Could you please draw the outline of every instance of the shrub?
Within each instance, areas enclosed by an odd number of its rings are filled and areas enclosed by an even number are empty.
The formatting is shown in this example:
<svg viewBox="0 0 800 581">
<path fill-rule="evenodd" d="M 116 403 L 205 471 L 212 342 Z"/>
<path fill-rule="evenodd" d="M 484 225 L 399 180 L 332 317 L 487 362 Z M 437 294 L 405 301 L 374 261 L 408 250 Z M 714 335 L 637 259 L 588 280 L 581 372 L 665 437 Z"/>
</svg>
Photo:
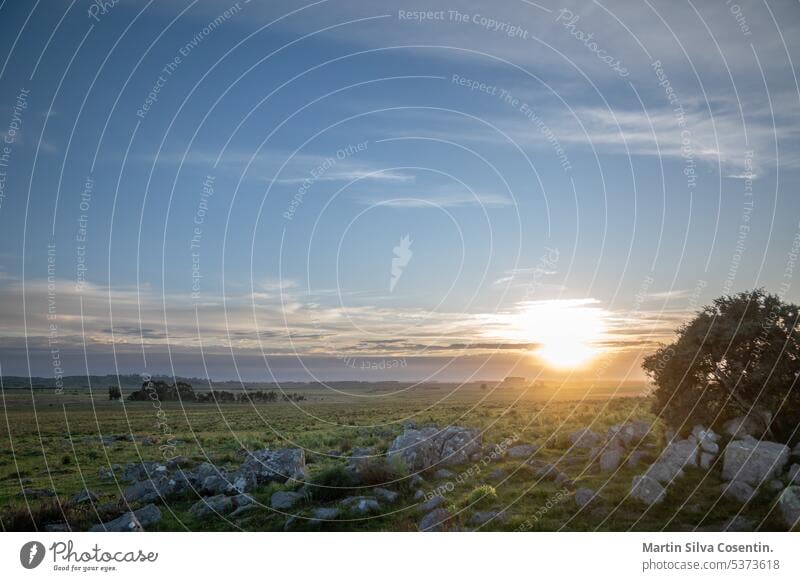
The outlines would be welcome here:
<svg viewBox="0 0 800 581">
<path fill-rule="evenodd" d="M 338 499 L 348 495 L 352 490 L 356 483 L 350 473 L 341 465 L 337 464 L 326 468 L 312 476 L 309 480 L 306 488 L 311 499 L 324 502 Z"/>
<path fill-rule="evenodd" d="M 470 493 L 467 501 L 469 505 L 479 505 L 497 499 L 497 493 L 494 487 L 488 484 L 484 484 L 473 489 Z"/>
</svg>

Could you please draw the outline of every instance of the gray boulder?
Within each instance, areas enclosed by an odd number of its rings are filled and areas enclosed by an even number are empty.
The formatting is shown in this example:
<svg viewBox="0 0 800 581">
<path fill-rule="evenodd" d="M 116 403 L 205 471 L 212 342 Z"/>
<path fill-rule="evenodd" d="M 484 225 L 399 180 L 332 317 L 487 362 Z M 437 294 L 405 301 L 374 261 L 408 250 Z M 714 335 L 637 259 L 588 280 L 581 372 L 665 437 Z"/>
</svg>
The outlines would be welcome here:
<svg viewBox="0 0 800 581">
<path fill-rule="evenodd" d="M 603 452 L 601 455 L 598 464 L 602 472 L 613 472 L 620 466 L 622 459 L 622 454 L 619 450 L 614 449 Z"/>
<path fill-rule="evenodd" d="M 701 469 L 708 470 L 711 466 L 716 456 L 710 452 L 701 451 L 698 462 Z"/>
<path fill-rule="evenodd" d="M 586 487 L 582 487 L 575 491 L 575 501 L 578 507 L 583 507 L 588 504 L 594 499 L 595 495 L 595 491 Z"/>
<path fill-rule="evenodd" d="M 755 489 L 744 481 L 734 480 L 726 484 L 723 484 L 721 488 L 723 496 L 743 504 L 748 502 L 755 496 Z"/>
<path fill-rule="evenodd" d="M 412 471 L 424 470 L 437 465 L 442 466 L 451 466 L 465 462 L 474 454 L 482 452 L 481 437 L 479 430 L 455 426 L 449 426 L 441 430 L 435 427 L 421 428 L 423 429 L 408 428 L 394 440 L 388 450 L 387 455 L 390 459 L 399 458 Z"/>
<path fill-rule="evenodd" d="M 300 448 L 289 448 L 276 450 L 264 449 L 250 453 L 248 457 L 240 468 L 240 472 L 251 472 L 259 484 L 270 482 L 284 483 L 288 481 L 303 481 L 306 477 L 306 466 L 304 450 Z"/>
<path fill-rule="evenodd" d="M 743 440 L 738 440 L 728 443 L 724 453 L 722 475 L 725 480 L 739 480 L 757 488 L 765 481 L 780 475 L 788 461 L 789 455 L 789 446 L 772 442 L 760 441 L 751 438 Z"/>
<path fill-rule="evenodd" d="M 722 426 L 722 431 L 724 435 L 734 439 L 743 439 L 749 437 L 759 437 L 763 436 L 771 421 L 771 413 L 763 410 L 755 410 L 746 416 L 740 416 L 727 421 Z"/>
<path fill-rule="evenodd" d="M 336 520 L 339 516 L 341 512 L 339 508 L 331 508 L 321 507 L 313 510 L 311 522 L 314 523 L 318 523 L 322 521 L 327 521 Z"/>
<path fill-rule="evenodd" d="M 473 514 L 469 521 L 470 524 L 474 526 L 480 526 L 485 524 L 493 520 L 500 521 L 504 520 L 504 513 L 497 511 L 480 511 Z"/>
<path fill-rule="evenodd" d="M 94 504 L 98 501 L 97 495 L 90 491 L 85 489 L 76 495 L 71 499 L 71 505 L 78 505 L 85 504 L 89 503 Z"/>
<path fill-rule="evenodd" d="M 161 498 L 156 482 L 152 480 L 147 480 L 135 483 L 125 488 L 123 492 L 123 497 L 127 502 L 132 503 L 152 502 L 160 500 Z"/>
<path fill-rule="evenodd" d="M 630 496 L 650 506 L 662 502 L 666 496 L 666 492 L 663 486 L 655 479 L 645 474 L 636 476 L 633 479 L 630 494 Z"/>
<path fill-rule="evenodd" d="M 581 449 L 589 449 L 597 447 L 602 444 L 603 438 L 601 435 L 587 428 L 584 428 L 571 433 L 568 437 L 570 442 L 573 447 Z"/>
<path fill-rule="evenodd" d="M 508 457 L 513 458 L 529 458 L 535 454 L 538 450 L 538 446 L 533 445 L 529 444 L 523 444 L 508 448 L 507 453 Z"/>
<path fill-rule="evenodd" d="M 227 475 L 223 473 L 209 476 L 203 480 L 199 487 L 202 493 L 213 495 L 225 494 L 234 490 L 232 484 Z"/>
<path fill-rule="evenodd" d="M 439 469 L 433 475 L 435 479 L 444 480 L 455 478 L 456 474 L 452 471 L 447 469 Z"/>
<path fill-rule="evenodd" d="M 444 524 L 450 516 L 447 510 L 441 508 L 437 508 L 424 516 L 420 521 L 418 525 L 420 531 L 425 532 L 441 531 Z"/>
<path fill-rule="evenodd" d="M 126 513 L 111 521 L 91 527 L 89 532 L 142 532 L 148 527 L 158 523 L 161 519 L 161 511 L 154 505 L 150 504 L 136 511 Z"/>
<path fill-rule="evenodd" d="M 367 514 L 376 512 L 380 510 L 380 506 L 378 502 L 375 498 L 363 496 L 358 496 L 356 497 L 348 497 L 341 501 L 340 505 L 350 512 L 356 514 Z"/>
<path fill-rule="evenodd" d="M 284 491 L 278 491 L 271 496 L 270 503 L 272 508 L 280 510 L 285 510 L 290 508 L 302 500 L 303 495 L 296 492 Z"/>
<path fill-rule="evenodd" d="M 399 497 L 399 493 L 383 488 L 375 488 L 373 491 L 376 497 L 389 504 L 395 503 Z"/>
<path fill-rule="evenodd" d="M 790 529 L 796 526 L 800 518 L 800 486 L 790 486 L 782 491 L 778 498 L 778 505 L 785 523 Z"/>
<path fill-rule="evenodd" d="M 609 428 L 607 436 L 609 441 L 619 441 L 623 446 L 629 447 L 639 442 L 649 434 L 651 426 L 648 422 L 636 420 L 637 421 L 629 421 L 622 424 L 614 425 Z"/>
<path fill-rule="evenodd" d="M 436 495 L 432 497 L 419 506 L 419 511 L 427 513 L 439 507 L 444 504 L 444 497 Z"/>
<path fill-rule="evenodd" d="M 688 466 L 698 466 L 698 454 L 699 446 L 697 440 L 693 438 L 683 440 L 673 440 L 663 451 L 655 463 L 644 473 L 649 477 L 661 483 L 668 483 L 677 478 L 683 476 L 683 469 Z"/>
<path fill-rule="evenodd" d="M 203 498 L 196 502 L 189 510 L 190 514 L 197 518 L 204 518 L 213 514 L 224 515 L 234 511 L 234 503 L 232 497 L 220 494 L 215 496 Z"/>
</svg>

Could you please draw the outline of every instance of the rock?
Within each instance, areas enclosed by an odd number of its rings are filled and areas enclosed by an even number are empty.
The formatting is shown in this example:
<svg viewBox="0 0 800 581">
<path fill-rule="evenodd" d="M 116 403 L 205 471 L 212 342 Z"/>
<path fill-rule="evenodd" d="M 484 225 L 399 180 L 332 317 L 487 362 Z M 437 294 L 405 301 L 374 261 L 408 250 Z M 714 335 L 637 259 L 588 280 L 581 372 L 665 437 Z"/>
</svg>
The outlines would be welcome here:
<svg viewBox="0 0 800 581">
<path fill-rule="evenodd" d="M 647 455 L 644 451 L 635 450 L 629 455 L 626 463 L 629 468 L 635 468 L 639 466 L 642 461 Z"/>
<path fill-rule="evenodd" d="M 281 510 L 285 510 L 290 508 L 299 502 L 303 499 L 303 495 L 296 492 L 282 491 L 278 491 L 271 496 L 270 503 L 272 508 Z"/>
<path fill-rule="evenodd" d="M 527 444 L 523 444 L 508 448 L 507 453 L 508 457 L 517 459 L 520 458 L 529 458 L 533 456 L 538 450 L 538 446 Z"/>
<path fill-rule="evenodd" d="M 630 495 L 634 498 L 650 506 L 662 502 L 666 496 L 666 492 L 663 486 L 657 480 L 645 474 L 636 476 L 633 478 Z"/>
<path fill-rule="evenodd" d="M 194 472 L 192 475 L 193 479 L 197 482 L 202 483 L 207 477 L 219 475 L 221 471 L 215 466 L 207 462 L 203 462 Z"/>
<path fill-rule="evenodd" d="M 506 448 L 498 444 L 489 444 L 484 446 L 482 450 L 482 457 L 485 461 L 490 462 L 494 462 L 502 460 L 506 456 L 507 452 Z"/>
<path fill-rule="evenodd" d="M 751 518 L 739 515 L 731 518 L 723 524 L 721 530 L 724 532 L 753 532 L 754 523 Z"/>
<path fill-rule="evenodd" d="M 474 526 L 480 526 L 485 524 L 492 520 L 496 520 L 500 521 L 504 520 L 504 513 L 500 513 L 499 511 L 479 511 L 474 514 L 470 519 L 469 523 Z"/>
<path fill-rule="evenodd" d="M 123 497 L 127 502 L 132 503 L 152 502 L 162 500 L 157 485 L 154 480 L 144 480 L 146 481 L 137 482 L 125 488 L 123 492 Z"/>
<path fill-rule="evenodd" d="M 593 500 L 595 496 L 595 492 L 591 489 L 583 487 L 576 490 L 575 495 L 575 501 L 578 507 L 583 507 L 588 504 Z"/>
<path fill-rule="evenodd" d="M 505 470 L 501 469 L 496 469 L 491 471 L 488 475 L 489 478 L 493 480 L 502 480 L 506 478 L 508 474 Z"/>
<path fill-rule="evenodd" d="M 358 476 L 364 468 L 368 466 L 372 460 L 374 455 L 374 450 L 370 448 L 365 448 L 359 447 L 353 449 L 351 455 L 346 464 L 346 470 L 355 476 Z"/>
<path fill-rule="evenodd" d="M 481 435 L 478 430 L 455 426 L 449 426 L 441 430 L 435 427 L 421 428 L 423 429 L 406 428 L 404 432 L 396 438 L 390 446 L 387 453 L 388 458 L 400 458 L 411 471 L 418 471 L 427 469 L 437 465 L 444 466 L 450 466 L 462 463 L 468 460 L 471 455 L 481 451 Z"/>
<path fill-rule="evenodd" d="M 415 474 L 410 478 L 409 482 L 409 486 L 412 488 L 416 488 L 423 484 L 424 480 L 420 475 L 416 474 Z"/>
<path fill-rule="evenodd" d="M 444 524 L 450 516 L 447 510 L 441 508 L 437 508 L 424 516 L 420 521 L 418 526 L 420 531 L 425 532 L 441 531 Z"/>
<path fill-rule="evenodd" d="M 789 486 L 778 496 L 778 504 L 784 521 L 790 529 L 796 526 L 800 520 L 800 486 Z"/>
<path fill-rule="evenodd" d="M 338 508 L 328 508 L 323 507 L 314 509 L 312 513 L 312 517 L 311 521 L 317 523 L 323 521 L 329 521 L 334 520 L 338 518 L 341 512 Z"/>
<path fill-rule="evenodd" d="M 574 483 L 568 475 L 563 472 L 559 472 L 556 477 L 554 482 L 558 486 L 563 486 L 569 488 L 574 487 Z"/>
<path fill-rule="evenodd" d="M 158 523 L 161 518 L 161 511 L 154 505 L 150 504 L 134 512 L 128 512 L 113 520 L 99 525 L 92 526 L 89 532 L 143 532 L 147 526 L 151 526 Z"/>
<path fill-rule="evenodd" d="M 204 498 L 196 502 L 189 510 L 190 514 L 197 518 L 204 518 L 213 514 L 224 515 L 230 513 L 237 507 L 234 497 L 223 495 L 218 495 Z"/>
<path fill-rule="evenodd" d="M 677 478 L 683 476 L 683 469 L 687 466 L 697 466 L 698 462 L 698 452 L 699 446 L 698 441 L 692 437 L 687 440 L 673 440 L 663 451 L 655 463 L 644 473 L 649 477 L 661 483 L 668 483 Z"/>
<path fill-rule="evenodd" d="M 766 485 L 767 489 L 773 492 L 778 492 L 783 490 L 784 486 L 783 482 L 778 479 L 771 479 Z"/>
<path fill-rule="evenodd" d="M 185 467 L 190 466 L 192 462 L 187 456 L 177 456 L 169 459 L 166 463 L 166 467 L 170 470 L 174 470 Z"/>
<path fill-rule="evenodd" d="M 759 437 L 763 436 L 772 419 L 771 413 L 763 410 L 755 410 L 746 416 L 740 416 L 727 421 L 721 427 L 723 434 L 734 439 L 743 439 L 747 437 Z"/>
<path fill-rule="evenodd" d="M 435 479 L 444 480 L 455 478 L 456 474 L 452 471 L 447 469 L 439 469 L 433 475 Z"/>
<path fill-rule="evenodd" d="M 432 497 L 419 506 L 419 511 L 427 513 L 439 507 L 444 504 L 444 497 L 436 495 Z"/>
<path fill-rule="evenodd" d="M 219 475 L 215 474 L 207 477 L 201 483 L 199 487 L 201 492 L 205 494 L 214 495 L 224 494 L 234 490 L 232 484 L 226 475 Z"/>
<path fill-rule="evenodd" d="M 58 523 L 54 523 L 48 524 L 44 526 L 44 532 L 72 532 L 68 524 L 64 522 L 60 522 Z"/>
<path fill-rule="evenodd" d="M 622 424 L 612 426 L 609 428 L 607 436 L 609 441 L 617 441 L 621 443 L 627 448 L 639 442 L 649 434 L 651 427 L 647 421 L 636 421 L 629 421 Z"/>
<path fill-rule="evenodd" d="M 425 493 L 421 490 L 416 490 L 416 491 L 413 497 L 413 500 L 418 501 L 422 500 L 425 496 Z"/>
<path fill-rule="evenodd" d="M 787 481 L 789 485 L 800 485 L 800 464 L 793 464 L 789 469 L 787 477 Z"/>
<path fill-rule="evenodd" d="M 253 503 L 249 504 L 246 504 L 237 508 L 232 512 L 230 513 L 229 518 L 234 519 L 247 515 L 261 508 L 259 505 Z"/>
<path fill-rule="evenodd" d="M 230 475 L 228 487 L 231 490 L 241 493 L 251 492 L 258 487 L 258 480 L 256 474 L 247 470 L 238 470 Z"/>
<path fill-rule="evenodd" d="M 379 511 L 380 507 L 378 502 L 375 498 L 363 496 L 359 496 L 357 497 L 348 497 L 341 501 L 340 505 L 347 509 L 349 511 L 356 514 L 366 514 Z"/>
<path fill-rule="evenodd" d="M 70 501 L 72 505 L 79 505 L 88 503 L 95 504 L 98 500 L 98 496 L 92 492 L 85 489 L 73 497 Z"/>
<path fill-rule="evenodd" d="M 536 469 L 534 474 L 537 478 L 545 480 L 555 480 L 561 472 L 552 464 L 550 463 L 544 463 Z"/>
<path fill-rule="evenodd" d="M 707 429 L 699 425 L 697 425 L 693 428 L 692 435 L 699 444 L 701 452 L 706 452 L 715 455 L 719 453 L 719 445 L 718 443 L 720 436 L 710 429 Z"/>
<path fill-rule="evenodd" d="M 707 470 L 711 467 L 715 458 L 714 454 L 707 452 L 701 451 L 699 458 L 699 464 L 700 468 Z"/>
<path fill-rule="evenodd" d="M 568 437 L 570 442 L 573 447 L 581 449 L 589 449 L 598 447 L 602 444 L 603 438 L 601 435 L 587 428 L 584 428 L 571 433 Z"/>
<path fill-rule="evenodd" d="M 49 489 L 31 488 L 23 488 L 21 492 L 17 494 L 19 497 L 32 498 L 36 498 L 51 497 L 55 496 L 55 492 Z"/>
<path fill-rule="evenodd" d="M 725 480 L 738 480 L 757 487 L 767 480 L 779 476 L 788 462 L 789 452 L 788 446 L 772 442 L 745 439 L 730 442 L 725 449 L 722 476 Z"/>
<path fill-rule="evenodd" d="M 613 472 L 620 466 L 622 459 L 622 453 L 617 450 L 607 450 L 600 455 L 599 464 L 601 471 L 606 472 Z"/>
<path fill-rule="evenodd" d="M 264 449 L 252 452 L 238 470 L 254 473 L 258 484 L 273 482 L 284 483 L 288 481 L 304 481 L 306 476 L 306 464 L 304 451 L 300 448 L 287 448 L 273 451 L 269 449 Z"/>
<path fill-rule="evenodd" d="M 723 484 L 721 488 L 723 496 L 734 500 L 744 504 L 750 501 L 755 494 L 755 489 L 745 482 L 738 480 L 734 480 L 726 484 Z"/>
<path fill-rule="evenodd" d="M 389 504 L 396 502 L 399 497 L 399 493 L 383 488 L 376 488 L 372 491 L 379 499 Z"/>
</svg>

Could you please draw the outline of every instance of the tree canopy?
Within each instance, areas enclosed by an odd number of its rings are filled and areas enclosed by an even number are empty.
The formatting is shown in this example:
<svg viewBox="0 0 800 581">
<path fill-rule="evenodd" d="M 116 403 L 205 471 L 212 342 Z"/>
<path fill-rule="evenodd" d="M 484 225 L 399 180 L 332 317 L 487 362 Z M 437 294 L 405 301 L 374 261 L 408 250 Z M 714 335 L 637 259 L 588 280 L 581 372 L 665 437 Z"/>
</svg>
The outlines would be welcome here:
<svg viewBox="0 0 800 581">
<path fill-rule="evenodd" d="M 664 346 L 644 360 L 643 367 L 655 384 L 654 412 L 676 429 L 691 429 L 693 425 L 716 426 L 729 419 L 763 411 L 771 413 L 772 423 L 766 427 L 775 438 L 785 441 L 796 440 L 800 431 L 800 398 L 797 382 L 800 371 L 800 337 L 798 327 L 798 307 L 760 289 L 721 297 L 699 311 L 693 319 L 679 328 L 676 341 Z"/>
</svg>

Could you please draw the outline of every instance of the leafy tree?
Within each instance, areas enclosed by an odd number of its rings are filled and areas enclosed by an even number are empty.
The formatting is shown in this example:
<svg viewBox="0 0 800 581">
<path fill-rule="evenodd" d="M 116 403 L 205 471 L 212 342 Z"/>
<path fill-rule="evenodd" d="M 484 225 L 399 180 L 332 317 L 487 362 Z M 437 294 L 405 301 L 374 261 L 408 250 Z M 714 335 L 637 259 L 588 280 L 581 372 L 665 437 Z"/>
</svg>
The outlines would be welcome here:
<svg viewBox="0 0 800 581">
<path fill-rule="evenodd" d="M 718 298 L 698 312 L 695 318 L 681 327 L 676 341 L 644 359 L 643 367 L 656 384 L 654 411 L 669 424 L 680 429 L 690 429 L 694 424 L 717 425 L 731 418 L 761 411 L 770 412 L 772 423 L 764 426 L 772 436 L 783 441 L 794 440 L 800 433 L 800 387 L 796 386 L 800 370 L 800 331 L 798 327 L 798 305 L 783 302 L 779 297 L 758 289 Z"/>
<path fill-rule="evenodd" d="M 109 400 L 115 401 L 120 399 L 122 396 L 119 386 L 109 386 L 108 391 L 109 396 Z"/>
</svg>

